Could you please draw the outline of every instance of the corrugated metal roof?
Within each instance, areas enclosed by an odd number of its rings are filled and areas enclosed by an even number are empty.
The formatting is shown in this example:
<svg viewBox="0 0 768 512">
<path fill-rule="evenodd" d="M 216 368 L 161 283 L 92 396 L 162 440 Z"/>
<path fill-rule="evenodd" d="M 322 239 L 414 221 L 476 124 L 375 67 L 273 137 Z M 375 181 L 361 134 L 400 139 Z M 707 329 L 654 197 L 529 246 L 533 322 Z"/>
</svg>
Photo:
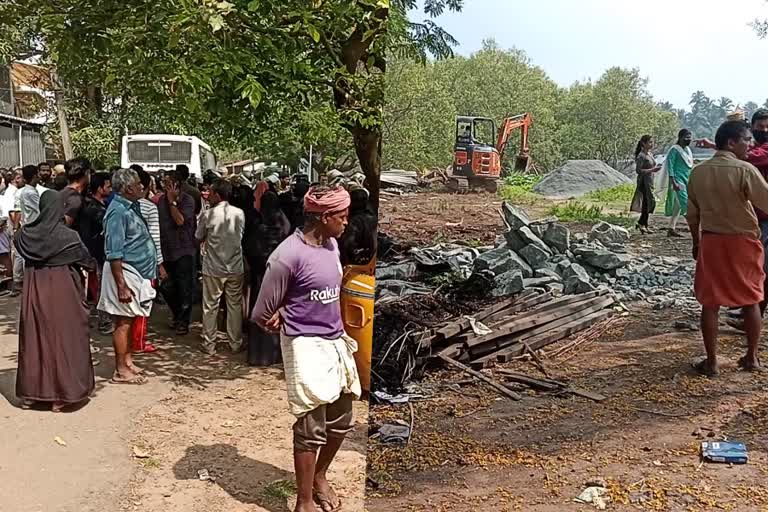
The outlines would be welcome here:
<svg viewBox="0 0 768 512">
<path fill-rule="evenodd" d="M 30 120 L 21 118 L 14 116 L 0 113 L 0 120 L 5 120 L 14 122 L 24 124 L 36 126 L 44 126 L 45 123 Z"/>
</svg>

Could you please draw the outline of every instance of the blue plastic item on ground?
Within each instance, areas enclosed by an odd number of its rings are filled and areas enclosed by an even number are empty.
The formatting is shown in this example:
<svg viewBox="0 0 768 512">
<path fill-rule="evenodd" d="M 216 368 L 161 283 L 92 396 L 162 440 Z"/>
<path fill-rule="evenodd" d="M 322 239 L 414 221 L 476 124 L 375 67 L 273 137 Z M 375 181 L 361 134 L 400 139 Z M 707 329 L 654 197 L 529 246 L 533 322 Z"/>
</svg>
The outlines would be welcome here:
<svg viewBox="0 0 768 512">
<path fill-rule="evenodd" d="M 710 462 L 714 462 L 736 464 L 746 464 L 748 461 L 748 453 L 746 445 L 740 442 L 718 441 L 706 441 L 701 443 L 701 455 L 704 460 Z"/>
</svg>

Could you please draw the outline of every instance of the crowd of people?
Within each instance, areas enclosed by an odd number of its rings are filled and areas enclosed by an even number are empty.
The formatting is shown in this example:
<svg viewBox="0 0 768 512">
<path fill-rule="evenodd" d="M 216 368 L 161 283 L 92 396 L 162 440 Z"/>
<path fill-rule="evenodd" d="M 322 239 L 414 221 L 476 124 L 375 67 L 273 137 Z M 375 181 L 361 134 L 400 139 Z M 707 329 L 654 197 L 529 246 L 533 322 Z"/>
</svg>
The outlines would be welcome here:
<svg viewBox="0 0 768 512">
<path fill-rule="evenodd" d="M 218 317 L 223 308 L 226 319 L 226 341 L 233 354 L 248 348 L 248 362 L 259 367 L 283 362 L 291 412 L 297 417 L 293 430 L 298 490 L 297 510 L 336 509 L 339 501 L 325 475 L 347 432 L 353 427 L 352 402 L 363 395 L 355 356 L 359 342 L 347 334 L 339 298 L 348 267 L 366 268 L 372 273 L 376 247 L 376 215 L 370 210 L 362 173 L 348 178 L 336 170 L 326 174 L 327 183 L 311 183 L 304 176 L 273 172 L 254 185 L 241 174 L 225 179 L 209 170 L 198 187 L 185 165 L 153 176 L 139 166 L 96 173 L 87 159 L 76 158 L 52 169 L 47 163 L 3 172 L 0 188 L 0 261 L 12 282 L 10 294 L 20 296 L 18 365 L 16 391 L 24 409 L 48 403 L 54 412 L 89 399 L 95 384 L 90 318 L 95 315 L 100 332 L 111 335 L 115 355 L 111 383 L 143 385 L 148 377 L 132 358 L 136 352 L 154 353 L 159 347 L 147 341 L 147 325 L 154 303 L 162 300 L 168 305 L 170 327 L 178 337 L 189 334 L 194 305 L 201 302 L 202 318 L 199 349 L 212 356 L 218 349 Z"/>
<path fill-rule="evenodd" d="M 721 307 L 729 308 L 728 323 L 747 334 L 747 352 L 737 363 L 745 371 L 763 371 L 758 351 L 768 292 L 768 182 L 768 109 L 760 109 L 753 113 L 750 124 L 737 112 L 719 127 L 714 140 L 700 139 L 695 141 L 696 146 L 716 150 L 713 157 L 696 165 L 690 146 L 694 142 L 690 130 L 684 129 L 679 132 L 677 141 L 667 153 L 663 164 L 658 164 L 653 155 L 653 137 L 645 134 L 638 143 L 636 153 L 637 186 L 631 209 L 640 213 L 637 229 L 644 233 L 650 232 L 649 218 L 655 209 L 657 197 L 664 201 L 664 214 L 671 218 L 666 234 L 671 237 L 683 236 L 677 230 L 678 218 L 685 216 L 690 229 L 693 257 L 697 260 L 693 292 L 702 306 L 701 327 L 707 357 L 693 365 L 696 371 L 709 376 L 718 374 L 717 342 Z"/>
</svg>

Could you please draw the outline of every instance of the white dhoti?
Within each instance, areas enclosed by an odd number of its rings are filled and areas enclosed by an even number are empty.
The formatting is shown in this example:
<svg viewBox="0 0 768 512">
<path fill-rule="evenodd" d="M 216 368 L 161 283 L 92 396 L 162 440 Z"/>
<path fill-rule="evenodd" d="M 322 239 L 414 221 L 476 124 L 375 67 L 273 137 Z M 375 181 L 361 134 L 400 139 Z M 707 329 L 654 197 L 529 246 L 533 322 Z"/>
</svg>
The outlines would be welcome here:
<svg viewBox="0 0 768 512">
<path fill-rule="evenodd" d="M 358 399 L 361 394 L 361 386 L 353 354 L 357 351 L 357 341 L 346 335 L 334 340 L 330 340 L 318 337 L 292 337 L 282 334 L 281 345 L 290 411 L 294 416 L 300 417 L 322 405 L 334 403 L 342 394 L 352 394 Z"/>
<path fill-rule="evenodd" d="M 110 262 L 106 261 L 103 268 L 100 290 L 100 297 L 97 309 L 112 315 L 127 317 L 149 317 L 152 309 L 152 302 L 157 294 L 151 284 L 151 280 L 143 278 L 132 266 L 123 263 L 122 267 L 124 279 L 128 287 L 133 293 L 133 299 L 127 303 L 120 303 L 117 286 L 111 268 Z"/>
</svg>

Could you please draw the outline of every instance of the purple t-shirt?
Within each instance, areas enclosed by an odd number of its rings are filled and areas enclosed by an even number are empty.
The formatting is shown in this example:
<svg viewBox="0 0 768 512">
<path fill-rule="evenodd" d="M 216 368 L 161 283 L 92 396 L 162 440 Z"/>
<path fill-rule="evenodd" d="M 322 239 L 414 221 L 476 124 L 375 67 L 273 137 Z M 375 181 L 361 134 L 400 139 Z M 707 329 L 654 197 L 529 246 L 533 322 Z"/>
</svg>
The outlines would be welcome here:
<svg viewBox="0 0 768 512">
<path fill-rule="evenodd" d="M 306 244 L 302 231 L 297 231 L 278 246 L 268 260 L 266 273 L 261 285 L 258 298 L 251 315 L 251 321 L 261 325 L 265 324 L 277 310 L 281 310 L 284 333 L 289 336 L 316 336 L 328 339 L 338 339 L 344 332 L 339 299 L 341 290 L 342 274 L 338 246 L 335 239 L 331 239 L 322 247 Z"/>
</svg>

